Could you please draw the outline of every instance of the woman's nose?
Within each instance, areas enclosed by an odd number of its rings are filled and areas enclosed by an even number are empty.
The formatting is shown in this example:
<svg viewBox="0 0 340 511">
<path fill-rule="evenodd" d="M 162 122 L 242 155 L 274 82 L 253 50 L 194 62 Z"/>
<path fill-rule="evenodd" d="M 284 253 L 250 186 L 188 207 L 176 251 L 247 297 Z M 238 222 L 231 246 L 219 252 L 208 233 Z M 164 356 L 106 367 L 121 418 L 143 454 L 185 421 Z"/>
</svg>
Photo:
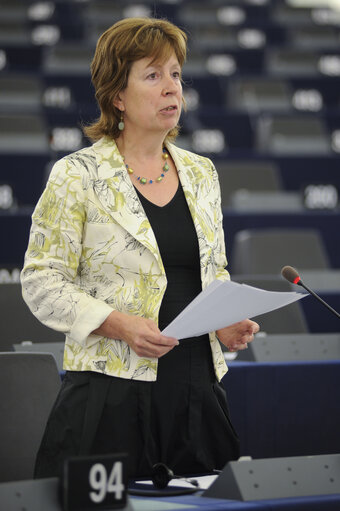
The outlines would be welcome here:
<svg viewBox="0 0 340 511">
<path fill-rule="evenodd" d="M 171 94 L 175 93 L 177 90 L 176 85 L 173 78 L 170 76 L 168 76 L 164 78 L 163 86 L 163 90 L 162 91 L 164 95 Z"/>
</svg>

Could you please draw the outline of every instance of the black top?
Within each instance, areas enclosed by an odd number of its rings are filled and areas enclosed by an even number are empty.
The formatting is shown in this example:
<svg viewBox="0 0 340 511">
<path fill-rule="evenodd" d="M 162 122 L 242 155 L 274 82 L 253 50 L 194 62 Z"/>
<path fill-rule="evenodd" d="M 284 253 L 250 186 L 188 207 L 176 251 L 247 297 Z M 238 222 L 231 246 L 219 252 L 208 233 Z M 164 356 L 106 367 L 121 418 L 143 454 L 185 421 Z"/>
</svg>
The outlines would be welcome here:
<svg viewBox="0 0 340 511">
<path fill-rule="evenodd" d="M 167 277 L 168 285 L 161 306 L 159 316 L 159 327 L 161 331 L 201 292 L 200 264 L 199 249 L 197 235 L 191 215 L 180 183 L 176 193 L 169 203 L 161 207 L 149 201 L 137 189 L 137 192 L 156 238 Z"/>
</svg>

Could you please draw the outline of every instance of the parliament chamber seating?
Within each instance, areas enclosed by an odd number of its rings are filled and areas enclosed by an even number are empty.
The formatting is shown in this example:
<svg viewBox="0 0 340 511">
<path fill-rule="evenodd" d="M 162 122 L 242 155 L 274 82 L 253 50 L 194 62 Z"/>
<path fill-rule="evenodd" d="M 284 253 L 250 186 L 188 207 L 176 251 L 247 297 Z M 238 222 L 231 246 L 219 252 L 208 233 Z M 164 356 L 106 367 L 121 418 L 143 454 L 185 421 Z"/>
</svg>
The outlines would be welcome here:
<svg viewBox="0 0 340 511">
<path fill-rule="evenodd" d="M 298 7 L 291 0 L 165 0 L 161 2 L 124 0 L 48 1 L 2 0 L 0 20 L 0 232 L 2 243 L 0 254 L 0 297 L 5 326 L 1 335 L 0 351 L 10 351 L 25 341 L 48 346 L 63 340 L 63 335 L 39 325 L 21 299 L 19 275 L 27 245 L 32 211 L 44 187 L 51 167 L 56 160 L 89 144 L 82 132 L 81 126 L 92 121 L 99 115 L 89 69 L 98 36 L 119 18 L 131 16 L 164 16 L 181 26 L 189 34 L 189 52 L 183 75 L 187 111 L 182 116 L 178 146 L 207 156 L 213 161 L 220 179 L 228 267 L 233 280 L 273 291 L 302 291 L 281 278 L 280 268 L 287 264 L 298 267 L 304 280 L 336 309 L 340 311 L 340 171 L 340 11 L 320 4 Z M 230 361 L 229 372 L 224 379 L 235 424 L 240 434 L 243 454 L 261 457 L 320 454 L 339 451 L 339 373 L 337 360 L 243 361 Z M 290 343 L 293 336 L 339 333 L 339 321 L 311 296 L 256 319 L 267 336 L 283 335 Z M 260 231 L 266 236 L 275 232 L 276 240 L 245 248 L 240 255 L 239 243 L 245 235 Z M 309 231 L 318 239 L 318 249 L 309 248 L 300 233 Z M 294 232 L 295 241 L 283 240 L 287 231 Z M 285 241 L 279 257 L 275 259 L 275 250 Z M 320 259 L 312 261 L 318 250 Z M 293 439 L 294 421 L 297 428 Z"/>
<path fill-rule="evenodd" d="M 233 250 L 233 260 L 232 258 L 233 271 L 239 274 L 275 274 L 279 273 L 281 268 L 287 264 L 296 264 L 298 268 L 305 269 L 324 269 L 329 268 L 329 262 L 326 249 L 323 244 L 322 239 L 318 231 L 310 229 L 298 229 L 251 229 L 238 231 L 235 236 Z"/>
<path fill-rule="evenodd" d="M 4 0 L 1 5 L 0 60 L 0 234 L 9 241 L 0 255 L 0 279 L 10 280 L 14 268 L 21 269 L 27 241 L 31 213 L 46 182 L 50 168 L 55 160 L 88 144 L 80 128 L 98 116 L 89 67 L 99 33 L 119 19 L 128 16 L 164 16 L 183 27 L 189 34 L 189 51 L 183 74 L 187 111 L 182 120 L 178 145 L 205 155 L 212 159 L 218 171 L 221 185 L 227 253 L 232 273 L 235 249 L 234 240 L 238 231 L 255 228 L 313 228 L 319 231 L 329 256 L 331 270 L 339 269 L 340 251 L 335 234 L 339 227 L 339 206 L 340 98 L 339 11 L 318 4 L 299 7 L 288 1 L 214 0 L 210 2 L 185 0 L 154 2 L 147 0 L 137 5 L 133 0 L 71 2 L 64 0 L 48 2 L 25 2 L 21 0 Z"/>
<path fill-rule="evenodd" d="M 216 166 L 219 176 L 221 191 L 222 207 L 231 207 L 233 199 L 238 192 L 250 192 L 258 191 L 276 193 L 280 192 L 282 186 L 279 171 L 275 163 L 268 161 L 241 161 L 229 162 L 227 160 L 220 162 Z"/>
<path fill-rule="evenodd" d="M 20 269 L 27 242 L 31 213 L 44 187 L 51 167 L 55 160 L 88 144 L 80 128 L 98 116 L 89 67 L 99 33 L 119 19 L 128 16 L 164 16 L 183 27 L 189 34 L 189 51 L 183 74 L 187 111 L 182 118 L 178 145 L 205 155 L 212 159 L 218 171 L 221 185 L 227 253 L 232 273 L 235 254 L 234 241 L 238 231 L 249 229 L 313 228 L 319 231 L 329 256 L 331 270 L 339 268 L 340 252 L 335 233 L 339 227 L 340 96 L 339 12 L 321 5 L 298 7 L 285 0 L 244 0 L 237 2 L 229 0 L 197 1 L 182 0 L 158 2 L 146 1 L 137 5 L 133 0 L 72 2 L 61 0 L 45 2 L 2 1 L 0 43 L 0 233 L 10 241 L 0 255 L 0 279 L 10 280 L 14 268 Z"/>
</svg>

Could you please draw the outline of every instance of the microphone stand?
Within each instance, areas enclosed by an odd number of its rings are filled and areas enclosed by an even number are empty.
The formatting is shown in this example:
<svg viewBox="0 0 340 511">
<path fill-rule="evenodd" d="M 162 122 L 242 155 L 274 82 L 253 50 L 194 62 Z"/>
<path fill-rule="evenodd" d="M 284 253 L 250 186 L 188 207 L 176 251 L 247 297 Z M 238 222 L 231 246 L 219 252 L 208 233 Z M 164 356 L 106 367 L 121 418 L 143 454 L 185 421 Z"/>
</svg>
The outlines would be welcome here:
<svg viewBox="0 0 340 511">
<path fill-rule="evenodd" d="M 305 289 L 313 296 L 318 300 L 326 307 L 332 312 L 340 319 L 340 314 L 335 310 L 318 295 L 312 290 L 303 283 L 300 278 L 300 280 L 294 283 L 298 284 L 297 285 L 301 286 Z"/>
</svg>

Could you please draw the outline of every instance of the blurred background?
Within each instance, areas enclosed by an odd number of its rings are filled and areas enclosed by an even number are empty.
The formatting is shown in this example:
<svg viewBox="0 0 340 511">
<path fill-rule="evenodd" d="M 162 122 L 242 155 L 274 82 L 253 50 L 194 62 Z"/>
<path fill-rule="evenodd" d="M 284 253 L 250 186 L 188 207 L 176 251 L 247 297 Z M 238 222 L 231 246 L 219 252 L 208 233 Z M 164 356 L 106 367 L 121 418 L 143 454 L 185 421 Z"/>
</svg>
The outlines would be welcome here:
<svg viewBox="0 0 340 511">
<path fill-rule="evenodd" d="M 104 30 L 123 17 L 136 16 L 165 17 L 185 30 L 189 38 L 188 60 L 184 68 L 184 93 L 189 110 L 182 116 L 178 145 L 211 158 L 220 174 L 228 267 L 234 280 L 273 290 L 291 290 L 292 286 L 280 276 L 281 267 L 287 264 L 296 267 L 307 284 L 322 295 L 336 309 L 340 310 L 340 224 L 339 220 L 340 160 L 340 1 L 242 0 L 169 0 L 165 1 L 97 0 L 58 0 L 50 1 L 0 0 L 0 287 L 1 313 L 10 309 L 11 300 L 19 300 L 11 309 L 22 306 L 18 283 L 27 243 L 33 208 L 42 192 L 51 167 L 56 160 L 90 143 L 83 135 L 81 126 L 94 120 L 98 115 L 89 69 L 97 39 Z M 270 333 L 301 332 L 339 332 L 338 319 L 313 300 L 309 298 L 261 319 L 262 331 Z M 14 319 L 5 338 L 7 343 L 30 337 L 30 329 Z M 45 332 L 38 340 L 47 340 Z"/>
</svg>

